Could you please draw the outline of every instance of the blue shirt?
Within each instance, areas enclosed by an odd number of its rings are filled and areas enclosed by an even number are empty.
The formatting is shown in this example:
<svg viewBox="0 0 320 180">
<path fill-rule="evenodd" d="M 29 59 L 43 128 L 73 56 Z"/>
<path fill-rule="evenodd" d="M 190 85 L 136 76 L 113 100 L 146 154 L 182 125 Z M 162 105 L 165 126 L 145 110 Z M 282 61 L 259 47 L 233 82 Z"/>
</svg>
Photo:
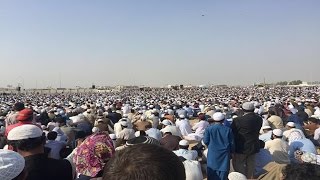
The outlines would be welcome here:
<svg viewBox="0 0 320 180">
<path fill-rule="evenodd" d="M 204 135 L 203 142 L 208 146 L 207 167 L 209 169 L 219 171 L 225 171 L 225 172 L 229 171 L 230 167 L 230 154 L 235 151 L 234 150 L 235 147 L 233 134 L 231 128 L 225 126 L 221 124 L 214 124 L 206 128 Z"/>
<path fill-rule="evenodd" d="M 317 154 L 316 148 L 315 147 L 311 140 L 304 138 L 305 139 L 296 140 L 292 142 L 291 143 L 289 147 L 289 155 L 290 161 L 294 163 L 298 163 L 299 162 L 295 159 L 294 154 L 295 151 L 298 150 L 305 152 L 314 153 L 312 154 Z"/>
<path fill-rule="evenodd" d="M 268 150 L 266 149 L 260 149 L 259 153 L 256 154 L 255 161 L 255 176 L 258 176 L 264 173 L 264 169 L 263 171 L 264 165 L 265 167 L 268 163 L 272 162 L 272 156 Z"/>
</svg>

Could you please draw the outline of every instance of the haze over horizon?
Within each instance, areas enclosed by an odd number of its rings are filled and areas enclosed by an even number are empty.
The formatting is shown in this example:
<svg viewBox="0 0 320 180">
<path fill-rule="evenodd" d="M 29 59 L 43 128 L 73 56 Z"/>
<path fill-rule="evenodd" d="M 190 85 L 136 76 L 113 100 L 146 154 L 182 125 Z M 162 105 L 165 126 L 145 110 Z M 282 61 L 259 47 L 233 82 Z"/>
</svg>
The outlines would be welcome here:
<svg viewBox="0 0 320 180">
<path fill-rule="evenodd" d="M 194 85 L 207 84 L 246 85 L 265 81 L 272 82 L 297 80 L 308 81 L 320 81 L 320 0 L 284 0 L 252 1 L 248 0 L 238 1 L 214 1 L 210 0 L 196 1 L 189 0 L 159 1 L 138 0 L 108 1 L 99 0 L 93 1 L 76 0 L 66 1 L 35 0 L 25 1 L 12 0 L 8 1 L 0 0 L 0 49 L 1 75 L 0 87 L 17 86 L 19 82 L 26 88 L 32 88 L 59 87 L 61 78 L 61 87 L 89 87 L 93 84 L 99 86 L 130 85 L 163 86 L 169 84 L 190 84 Z"/>
</svg>

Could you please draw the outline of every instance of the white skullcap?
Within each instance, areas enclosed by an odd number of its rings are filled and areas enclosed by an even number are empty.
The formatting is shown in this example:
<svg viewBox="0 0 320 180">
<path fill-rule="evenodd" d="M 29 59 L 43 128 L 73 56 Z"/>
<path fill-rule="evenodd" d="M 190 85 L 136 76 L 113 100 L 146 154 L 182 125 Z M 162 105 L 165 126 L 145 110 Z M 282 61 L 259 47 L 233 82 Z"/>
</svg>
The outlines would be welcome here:
<svg viewBox="0 0 320 180">
<path fill-rule="evenodd" d="M 295 127 L 295 123 L 293 122 L 288 122 L 286 125 L 290 127 Z"/>
<path fill-rule="evenodd" d="M 43 133 L 42 128 L 41 130 L 38 126 L 30 124 L 26 124 L 13 128 L 9 133 L 7 139 L 10 140 L 21 140 L 25 139 L 41 137 Z"/>
<path fill-rule="evenodd" d="M 272 131 L 274 135 L 279 137 L 283 135 L 283 133 L 281 129 L 275 129 Z"/>
<path fill-rule="evenodd" d="M 212 117 L 214 121 L 221 121 L 225 119 L 225 118 L 224 114 L 220 112 L 215 112 L 217 113 L 214 113 Z"/>
<path fill-rule="evenodd" d="M 109 136 L 112 140 L 116 140 L 117 139 L 115 134 L 109 134 Z"/>
<path fill-rule="evenodd" d="M 184 119 L 186 117 L 184 116 L 186 115 L 183 114 L 179 115 L 180 120 L 181 119 Z"/>
<path fill-rule="evenodd" d="M 180 140 L 179 143 L 180 146 L 189 146 L 189 142 L 186 140 Z"/>
<path fill-rule="evenodd" d="M 228 179 L 231 180 L 247 180 L 246 176 L 238 172 L 231 172 L 230 174 L 229 172 Z"/>
<path fill-rule="evenodd" d="M 172 125 L 170 121 L 168 120 L 163 120 L 161 123 L 164 125 L 169 126 L 167 125 Z"/>
<path fill-rule="evenodd" d="M 0 149 L 0 179 L 3 180 L 10 180 L 16 178 L 23 170 L 25 166 L 25 159 L 19 154 L 13 151 L 8 150 Z"/>
<path fill-rule="evenodd" d="M 263 125 L 262 130 L 271 129 L 273 129 L 269 126 L 264 126 Z"/>
<path fill-rule="evenodd" d="M 253 111 L 255 108 L 253 103 L 249 102 L 245 102 L 244 104 L 243 102 L 242 108 L 245 110 L 249 111 Z"/>
</svg>

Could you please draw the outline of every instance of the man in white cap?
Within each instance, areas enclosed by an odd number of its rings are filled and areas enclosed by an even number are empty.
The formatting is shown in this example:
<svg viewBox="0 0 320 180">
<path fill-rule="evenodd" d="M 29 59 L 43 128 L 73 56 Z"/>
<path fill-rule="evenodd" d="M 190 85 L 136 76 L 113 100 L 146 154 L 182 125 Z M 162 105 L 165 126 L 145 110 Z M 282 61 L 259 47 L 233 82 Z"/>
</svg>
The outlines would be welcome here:
<svg viewBox="0 0 320 180">
<path fill-rule="evenodd" d="M 207 171 L 208 179 L 223 179 L 223 180 L 227 179 L 228 174 L 230 169 L 230 161 L 231 155 L 234 151 L 234 139 L 232 131 L 230 128 L 223 125 L 223 122 L 225 118 L 221 112 L 216 112 L 212 117 L 214 122 L 205 130 L 203 141 L 208 147 L 207 164 Z"/>
<path fill-rule="evenodd" d="M 183 157 L 188 160 L 196 160 L 198 156 L 198 155 L 197 151 L 193 150 L 188 150 L 189 146 L 189 142 L 186 140 L 183 140 L 179 141 L 179 149 L 175 151 L 172 151 L 178 156 L 179 156 Z"/>
<path fill-rule="evenodd" d="M 290 133 L 293 131 L 299 131 L 301 135 L 302 134 L 304 136 L 303 130 L 302 132 L 300 129 L 296 129 L 295 127 L 295 123 L 293 122 L 288 122 L 286 125 L 286 129 L 288 129 L 284 131 L 283 134 L 283 139 L 287 141 L 288 141 L 289 137 L 290 137 Z"/>
<path fill-rule="evenodd" d="M 238 172 L 232 172 L 228 175 L 228 179 L 231 180 L 247 180 L 246 176 Z"/>
<path fill-rule="evenodd" d="M 198 119 L 199 117 L 199 122 L 194 124 L 192 128 L 195 132 L 196 133 L 192 133 L 187 136 L 184 136 L 184 139 L 191 140 L 192 142 L 192 140 L 200 142 L 203 138 L 205 130 L 209 125 L 209 122 L 205 120 L 205 116 L 202 112 L 200 115 L 199 113 Z"/>
<path fill-rule="evenodd" d="M 23 170 L 24 170 L 25 164 L 25 159 L 19 154 L 13 151 L 9 150 L 0 149 L 0 179 L 3 180 L 22 179 L 24 179 L 25 174 Z"/>
<path fill-rule="evenodd" d="M 122 139 L 126 141 L 134 138 L 135 137 L 134 133 L 135 135 L 135 131 L 127 126 L 129 125 L 127 124 L 130 124 L 126 121 L 119 121 L 119 122 L 121 126 L 122 130 L 117 134 L 116 135 L 118 139 Z"/>
<path fill-rule="evenodd" d="M 126 118 L 124 118 L 120 119 L 117 123 L 114 124 L 114 133 L 117 135 L 121 132 L 123 128 L 122 129 L 121 123 L 126 122 L 127 122 L 128 129 L 129 128 L 131 129 L 133 127 L 131 123 L 129 122 L 130 120 Z"/>
<path fill-rule="evenodd" d="M 165 120 L 167 119 L 163 120 L 161 123 L 162 125 L 162 129 L 160 130 L 163 134 L 167 131 L 172 133 L 172 135 L 180 137 L 182 137 L 180 129 L 176 126 L 172 124 L 173 123 L 169 120 Z"/>
<path fill-rule="evenodd" d="M 262 124 L 262 118 L 254 113 L 254 104 L 250 102 L 245 102 L 242 106 L 243 112 L 244 110 L 244 115 L 240 117 L 234 119 L 231 126 L 235 139 L 235 152 L 234 156 L 232 160 L 235 171 L 239 172 L 245 175 L 248 179 L 253 178 L 254 174 L 255 160 L 255 154 L 259 152 L 260 148 L 259 149 L 260 144 L 259 139 L 259 132 L 261 128 Z"/>
<path fill-rule="evenodd" d="M 72 179 L 72 168 L 70 163 L 66 160 L 59 160 L 48 158 L 44 151 L 45 137 L 42 131 L 38 126 L 30 124 L 26 124 L 14 128 L 10 131 L 7 138 L 8 140 L 8 145 L 12 146 L 15 151 L 16 151 L 25 158 L 26 165 L 25 168 L 27 175 L 26 179 L 41 179 L 54 180 L 59 179 L 64 180 L 68 180 Z"/>
<path fill-rule="evenodd" d="M 287 142 L 282 139 L 283 133 L 281 129 L 274 129 L 272 132 L 272 140 L 266 142 L 265 145 L 265 149 L 269 150 L 269 151 L 272 156 L 273 161 L 280 164 L 289 164 L 290 162 L 290 160 L 288 154 L 289 146 Z"/>
</svg>

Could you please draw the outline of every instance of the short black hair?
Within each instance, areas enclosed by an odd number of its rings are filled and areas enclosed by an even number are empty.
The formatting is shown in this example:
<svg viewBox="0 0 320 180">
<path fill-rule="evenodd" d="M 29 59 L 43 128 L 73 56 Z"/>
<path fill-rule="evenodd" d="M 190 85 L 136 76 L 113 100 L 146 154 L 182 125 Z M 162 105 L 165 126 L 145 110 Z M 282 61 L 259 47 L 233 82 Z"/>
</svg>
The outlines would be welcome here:
<svg viewBox="0 0 320 180">
<path fill-rule="evenodd" d="M 318 124 L 319 124 L 319 120 L 315 118 L 312 117 L 308 119 L 308 121 Z"/>
<path fill-rule="evenodd" d="M 302 164 L 289 164 L 284 168 L 283 172 L 282 172 L 285 178 L 283 179 L 288 180 L 296 180 L 305 179 L 312 180 L 316 180 L 320 179 L 320 167 L 319 165 L 304 163 Z"/>
<path fill-rule="evenodd" d="M 152 125 L 151 124 L 147 124 L 146 126 L 145 124 L 145 129 L 151 129 L 152 127 Z"/>
<path fill-rule="evenodd" d="M 47 135 L 47 139 L 50 140 L 55 140 L 57 137 L 57 132 L 53 131 L 49 132 Z"/>
<path fill-rule="evenodd" d="M 130 146 L 122 150 L 117 152 L 110 160 L 105 167 L 103 175 L 103 180 L 147 180 L 151 179 L 156 180 L 185 180 L 186 178 L 185 169 L 183 164 L 177 156 L 173 152 L 162 147 L 157 145 L 147 144 L 141 144 L 137 145 Z"/>
<path fill-rule="evenodd" d="M 13 109 L 17 111 L 21 111 L 21 110 L 25 109 L 25 107 L 24 103 L 20 102 L 16 102 L 18 103 L 15 103 Z"/>
</svg>

